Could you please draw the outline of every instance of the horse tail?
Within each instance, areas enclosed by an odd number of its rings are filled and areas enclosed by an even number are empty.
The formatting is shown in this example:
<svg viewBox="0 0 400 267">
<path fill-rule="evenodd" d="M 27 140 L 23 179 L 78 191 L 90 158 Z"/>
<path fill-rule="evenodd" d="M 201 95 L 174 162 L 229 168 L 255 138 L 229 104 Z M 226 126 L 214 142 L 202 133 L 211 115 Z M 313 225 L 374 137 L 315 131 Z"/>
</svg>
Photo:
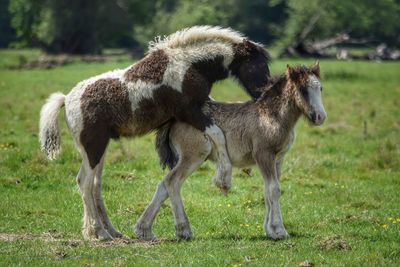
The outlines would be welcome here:
<svg viewBox="0 0 400 267">
<path fill-rule="evenodd" d="M 39 139 L 41 146 L 41 150 L 45 152 L 50 160 L 54 160 L 59 153 L 61 148 L 60 143 L 61 142 L 59 126 L 58 121 L 58 116 L 60 109 L 64 106 L 65 102 L 65 95 L 59 92 L 50 95 L 46 102 L 43 106 L 40 113 L 39 134 Z"/>
<path fill-rule="evenodd" d="M 167 165 L 170 169 L 173 169 L 177 163 L 179 159 L 179 157 L 177 154 L 170 141 L 170 129 L 174 121 L 169 121 L 158 129 L 156 135 L 156 148 L 158 155 L 160 159 L 160 164 L 164 170 L 165 169 Z"/>
</svg>

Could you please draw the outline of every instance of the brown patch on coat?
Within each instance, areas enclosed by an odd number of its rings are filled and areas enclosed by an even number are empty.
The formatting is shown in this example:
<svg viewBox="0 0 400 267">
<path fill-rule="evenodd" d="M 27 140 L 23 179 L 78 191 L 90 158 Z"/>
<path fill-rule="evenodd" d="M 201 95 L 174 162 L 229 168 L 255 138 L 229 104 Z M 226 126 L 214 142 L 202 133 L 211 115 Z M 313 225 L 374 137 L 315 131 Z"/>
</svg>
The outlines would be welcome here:
<svg viewBox="0 0 400 267">
<path fill-rule="evenodd" d="M 204 131 L 206 127 L 213 124 L 212 119 L 208 116 L 206 116 L 202 110 L 202 106 L 208 98 L 213 83 L 219 80 L 225 79 L 228 75 L 228 71 L 223 64 L 223 56 L 219 56 L 208 60 L 203 60 L 193 63 L 186 73 L 182 82 L 183 94 L 183 100 L 181 105 L 175 116 L 179 120 L 187 123 L 199 130 Z"/>
<path fill-rule="evenodd" d="M 129 126 L 132 120 L 132 115 L 131 104 L 126 86 L 117 79 L 100 79 L 87 87 L 81 98 L 81 107 L 83 119 L 83 129 L 80 135 L 80 140 L 87 153 L 91 167 L 94 168 L 99 162 L 104 153 L 106 147 L 110 138 L 117 138 L 121 135 L 129 135 Z"/>
<path fill-rule="evenodd" d="M 138 104 L 138 108 L 134 111 L 133 122 L 135 130 L 135 134 L 141 135 L 160 127 L 168 121 L 174 118 L 180 121 L 185 122 L 202 131 L 208 126 L 212 124 L 212 120 L 204 114 L 201 108 L 208 97 L 212 85 L 215 81 L 223 79 L 228 76 L 228 72 L 223 65 L 223 57 L 221 56 L 210 60 L 203 60 L 193 63 L 186 72 L 182 84 L 182 93 L 169 86 L 163 85 L 154 90 L 152 98 L 142 99 Z"/>
<path fill-rule="evenodd" d="M 174 117 L 177 109 L 183 105 L 184 97 L 181 93 L 169 86 L 163 85 L 158 88 L 154 90 L 152 98 L 146 98 L 141 100 L 138 104 L 138 108 L 134 110 L 133 121 L 135 129 L 135 135 L 142 135 L 147 133 L 161 126 L 168 121 Z"/>
<path fill-rule="evenodd" d="M 162 82 L 164 73 L 166 71 L 169 60 L 167 54 L 162 50 L 156 50 L 148 55 L 130 68 L 126 72 L 123 77 L 129 82 L 135 81 L 140 79 L 144 81 L 153 83 L 158 84 Z"/>
</svg>

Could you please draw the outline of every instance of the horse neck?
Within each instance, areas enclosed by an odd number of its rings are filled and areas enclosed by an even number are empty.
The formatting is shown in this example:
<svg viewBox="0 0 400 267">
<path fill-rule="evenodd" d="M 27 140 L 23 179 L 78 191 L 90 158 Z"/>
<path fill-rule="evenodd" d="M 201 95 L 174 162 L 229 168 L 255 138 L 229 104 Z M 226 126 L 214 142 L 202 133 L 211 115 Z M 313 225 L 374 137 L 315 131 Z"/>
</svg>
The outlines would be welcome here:
<svg viewBox="0 0 400 267">
<path fill-rule="evenodd" d="M 263 115 L 267 116 L 268 120 L 272 120 L 276 122 L 280 125 L 285 129 L 289 131 L 293 129 L 299 118 L 301 114 L 301 111 L 296 104 L 295 97 L 295 88 L 292 83 L 287 81 L 285 77 L 282 77 L 275 85 L 262 95 L 256 103 Z"/>
</svg>

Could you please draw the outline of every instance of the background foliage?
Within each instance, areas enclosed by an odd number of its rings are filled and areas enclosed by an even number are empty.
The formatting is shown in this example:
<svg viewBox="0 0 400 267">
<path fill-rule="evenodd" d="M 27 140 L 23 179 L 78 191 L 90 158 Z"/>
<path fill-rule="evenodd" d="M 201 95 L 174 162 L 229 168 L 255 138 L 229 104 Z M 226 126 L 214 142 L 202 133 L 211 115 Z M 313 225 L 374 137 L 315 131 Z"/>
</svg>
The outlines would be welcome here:
<svg viewBox="0 0 400 267">
<path fill-rule="evenodd" d="M 69 0 L 0 0 L 0 22 L 3 33 L 0 37 L 0 46 L 28 47 L 33 46 L 42 48 L 48 52 L 56 53 L 61 52 L 82 54 L 83 53 L 100 53 L 103 47 L 145 48 L 148 41 L 159 35 L 168 34 L 184 27 L 201 24 L 229 26 L 245 33 L 252 39 L 269 45 L 273 43 L 288 44 L 307 26 L 312 16 L 318 16 L 318 21 L 310 36 L 316 39 L 330 37 L 340 32 L 346 32 L 355 37 L 369 39 L 376 43 L 385 42 L 392 46 L 398 46 L 400 41 L 399 35 L 400 29 L 400 0 L 355 0 L 351 1 L 343 0 L 324 1 L 320 0 L 299 1 L 293 0 L 256 0 L 252 1 L 234 0 L 202 0 L 198 1 L 180 0 L 153 0 L 149 1 L 131 0 Z"/>
</svg>

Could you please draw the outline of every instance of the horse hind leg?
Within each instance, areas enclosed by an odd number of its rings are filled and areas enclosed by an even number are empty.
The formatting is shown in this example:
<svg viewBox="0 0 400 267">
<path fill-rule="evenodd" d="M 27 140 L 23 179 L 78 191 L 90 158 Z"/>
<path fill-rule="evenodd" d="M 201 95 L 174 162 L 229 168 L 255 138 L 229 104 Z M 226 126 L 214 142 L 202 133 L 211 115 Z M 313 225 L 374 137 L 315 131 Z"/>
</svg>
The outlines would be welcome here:
<svg viewBox="0 0 400 267">
<path fill-rule="evenodd" d="M 96 169 L 91 167 L 86 156 L 83 160 L 82 165 L 77 177 L 77 183 L 78 183 L 82 198 L 84 207 L 83 229 L 82 233 L 85 239 L 91 240 L 95 239 L 104 240 L 108 240 L 112 239 L 111 235 L 105 230 L 102 222 L 99 216 L 93 196 L 92 192 L 94 187 L 94 181 Z"/>
<path fill-rule="evenodd" d="M 217 169 L 216 174 L 213 179 L 214 184 L 218 187 L 225 193 L 229 190 L 231 186 L 232 174 L 232 167 L 230 159 L 228 154 L 225 136 L 223 132 L 212 120 L 209 116 L 205 115 L 203 111 L 200 106 L 195 105 L 190 107 L 182 107 L 180 111 L 176 114 L 176 118 L 180 121 L 186 122 L 197 129 L 205 133 L 211 140 L 214 145 L 215 149 L 217 153 Z"/>
<path fill-rule="evenodd" d="M 101 161 L 110 138 L 99 129 L 98 131 L 86 132 L 81 133 L 80 142 L 77 142 L 80 151 L 83 158 L 82 166 L 77 178 L 77 180 L 82 197 L 84 206 L 84 216 L 83 235 L 85 239 L 109 240 L 114 238 L 106 230 L 100 215 L 97 206 L 94 193 L 96 192 L 95 179 L 96 175 L 102 167 Z"/>
<path fill-rule="evenodd" d="M 226 142 L 225 137 L 221 129 L 217 125 L 213 124 L 206 128 L 206 133 L 212 141 L 217 152 L 217 168 L 216 173 L 213 179 L 213 183 L 223 191 L 226 194 L 231 187 L 232 173 L 232 167 L 229 156 L 227 150 Z"/>
<path fill-rule="evenodd" d="M 123 235 L 115 229 L 110 220 L 107 214 L 107 211 L 103 200 L 102 193 L 102 174 L 104 162 L 104 158 L 105 156 L 104 153 L 100 161 L 100 162 L 96 168 L 96 174 L 94 180 L 93 194 L 96 207 L 99 215 L 104 227 L 110 235 L 114 238 L 119 238 L 123 237 Z"/>
</svg>

